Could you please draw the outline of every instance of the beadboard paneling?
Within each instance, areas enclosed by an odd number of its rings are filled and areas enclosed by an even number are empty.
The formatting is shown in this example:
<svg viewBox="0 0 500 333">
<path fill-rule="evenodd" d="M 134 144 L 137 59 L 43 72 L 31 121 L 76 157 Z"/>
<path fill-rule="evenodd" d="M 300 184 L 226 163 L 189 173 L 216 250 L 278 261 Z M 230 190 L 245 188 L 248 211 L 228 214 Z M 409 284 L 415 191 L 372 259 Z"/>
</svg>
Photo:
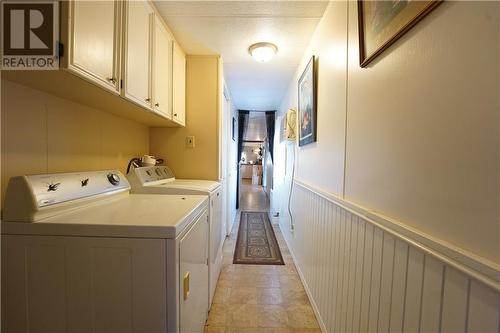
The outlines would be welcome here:
<svg viewBox="0 0 500 333">
<path fill-rule="evenodd" d="M 285 217 L 280 219 L 281 228 L 295 261 L 322 328 L 326 332 L 481 332 L 497 332 L 499 328 L 499 293 L 466 273 L 458 270 L 405 240 L 337 204 L 333 201 L 302 184 L 295 183 L 292 198 L 292 207 L 294 231 L 290 227 L 290 221 Z"/>
</svg>

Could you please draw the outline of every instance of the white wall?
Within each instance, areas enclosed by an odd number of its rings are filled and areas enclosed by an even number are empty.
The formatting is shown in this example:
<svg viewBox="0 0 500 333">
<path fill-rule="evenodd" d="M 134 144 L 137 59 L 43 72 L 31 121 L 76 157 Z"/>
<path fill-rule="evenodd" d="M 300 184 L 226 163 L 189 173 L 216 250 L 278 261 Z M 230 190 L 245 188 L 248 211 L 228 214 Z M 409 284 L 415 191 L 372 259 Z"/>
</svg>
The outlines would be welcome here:
<svg viewBox="0 0 500 333">
<path fill-rule="evenodd" d="M 125 173 L 130 158 L 141 156 L 149 153 L 148 127 L 133 121 L 34 89 L 3 79 L 1 85 L 1 169 L 2 200 L 10 177 L 31 174 L 85 171 L 96 170 L 117 169 Z"/>
<path fill-rule="evenodd" d="M 500 52 L 494 43 L 500 39 L 499 24 L 500 2 L 446 2 L 441 5 L 365 69 L 359 68 L 356 3 L 335 2 L 331 4 L 317 29 L 279 110 L 280 115 L 297 104 L 297 81 L 312 53 L 319 57 L 318 94 L 318 142 L 297 149 L 296 178 L 373 211 L 493 262 L 500 263 L 499 227 L 500 141 L 499 103 Z"/>
<path fill-rule="evenodd" d="M 500 264 L 499 211 L 500 129 L 499 120 L 500 104 L 499 100 L 500 54 L 495 46 L 499 43 L 500 2 L 445 2 L 365 71 L 359 67 L 356 15 L 354 4 L 349 5 L 349 84 L 348 88 L 346 177 L 345 198 L 369 208 Z"/>
<path fill-rule="evenodd" d="M 279 210 L 281 228 L 292 252 L 324 329 L 331 331 L 341 331 L 353 321 L 342 321 L 353 313 L 339 313 L 341 319 L 332 321 L 338 308 L 345 309 L 344 291 L 355 293 L 345 299 L 356 300 L 360 291 L 349 284 L 329 285 L 335 273 L 342 269 L 341 281 L 354 281 L 350 265 L 360 266 L 360 258 L 353 257 L 346 239 L 354 219 L 381 234 L 375 247 L 364 239 L 357 242 L 374 250 L 369 269 L 375 270 L 372 283 L 379 287 L 389 279 L 402 278 L 390 269 L 389 262 L 418 249 L 420 258 L 428 258 L 430 276 L 418 281 L 410 279 L 418 274 L 418 266 L 409 269 L 403 284 L 420 286 L 419 290 L 429 294 L 421 305 L 421 292 L 404 292 L 405 302 L 420 306 L 412 312 L 423 312 L 420 319 L 413 318 L 406 331 L 411 331 L 412 324 L 437 324 L 433 312 L 454 319 L 465 315 L 475 323 L 460 322 L 456 329 L 465 330 L 498 327 L 499 284 L 500 238 L 500 2 L 444 2 L 365 69 L 359 68 L 356 2 L 331 2 L 313 37 L 279 110 L 280 117 L 290 108 L 297 108 L 297 81 L 312 54 L 318 55 L 318 142 L 304 147 L 276 145 L 275 184 L 271 207 Z M 369 310 L 385 319 L 390 310 L 385 288 L 378 294 L 376 288 Z M 292 183 L 291 169 L 294 163 L 296 167 L 292 203 L 295 231 L 291 231 L 287 207 L 289 190 Z M 476 302 L 468 308 L 446 308 L 455 301 L 444 296 L 455 291 L 458 298 Z M 357 325 L 374 328 L 372 318 L 358 320 Z M 400 242 L 405 245 L 404 255 L 393 249 Z M 381 330 L 392 324 L 383 318 Z M 347 251 L 339 257 L 331 257 L 338 250 Z M 405 319 L 404 314 L 397 312 L 390 315 Z M 350 263 L 343 260 L 347 254 L 351 256 Z M 461 276 L 455 279 L 455 267 Z"/>
</svg>

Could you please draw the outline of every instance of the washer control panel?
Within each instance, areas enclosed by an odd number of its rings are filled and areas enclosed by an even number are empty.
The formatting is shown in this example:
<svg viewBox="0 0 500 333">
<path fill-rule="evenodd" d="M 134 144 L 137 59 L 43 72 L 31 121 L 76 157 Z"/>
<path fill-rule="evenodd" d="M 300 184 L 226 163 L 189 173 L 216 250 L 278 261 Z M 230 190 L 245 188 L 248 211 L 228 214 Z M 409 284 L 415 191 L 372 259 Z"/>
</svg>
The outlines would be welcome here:
<svg viewBox="0 0 500 333">
<path fill-rule="evenodd" d="M 77 173 L 62 173 L 25 176 L 38 206 L 42 207 L 64 202 L 92 196 L 114 191 L 130 189 L 127 179 L 117 170 L 107 170 L 105 171 L 79 172 Z"/>
</svg>

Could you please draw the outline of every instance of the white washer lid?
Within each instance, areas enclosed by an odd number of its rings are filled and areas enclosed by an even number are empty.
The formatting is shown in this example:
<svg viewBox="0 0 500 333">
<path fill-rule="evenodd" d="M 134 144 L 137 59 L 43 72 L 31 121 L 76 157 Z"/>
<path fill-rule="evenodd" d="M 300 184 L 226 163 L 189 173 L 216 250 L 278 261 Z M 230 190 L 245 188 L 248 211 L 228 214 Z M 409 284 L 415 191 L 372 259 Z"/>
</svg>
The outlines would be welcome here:
<svg viewBox="0 0 500 333">
<path fill-rule="evenodd" d="M 176 179 L 175 181 L 169 182 L 162 185 L 161 186 L 176 188 L 182 188 L 199 190 L 201 191 L 205 191 L 209 193 L 215 190 L 220 187 L 220 183 L 218 182 L 206 180 L 202 180 L 180 179 Z"/>
<path fill-rule="evenodd" d="M 208 206 L 208 200 L 206 196 L 198 195 L 179 195 L 129 194 L 120 196 L 62 214 L 31 223 L 15 222 L 2 222 L 2 234 L 16 234 L 84 236 L 147 238 L 175 238 Z"/>
</svg>

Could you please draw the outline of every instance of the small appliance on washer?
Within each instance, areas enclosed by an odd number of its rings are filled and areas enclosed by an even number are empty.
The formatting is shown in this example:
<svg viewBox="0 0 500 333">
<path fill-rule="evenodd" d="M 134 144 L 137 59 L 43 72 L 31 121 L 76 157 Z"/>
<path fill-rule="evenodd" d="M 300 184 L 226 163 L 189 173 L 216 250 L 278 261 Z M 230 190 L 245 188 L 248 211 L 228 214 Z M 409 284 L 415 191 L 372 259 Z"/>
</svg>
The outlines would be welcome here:
<svg viewBox="0 0 500 333">
<path fill-rule="evenodd" d="M 201 180 L 176 179 L 171 169 L 166 166 L 153 166 L 151 167 L 143 167 L 131 168 L 127 176 L 132 188 L 131 193 L 166 194 L 199 194 L 208 195 L 209 199 L 210 234 L 209 235 L 209 279 L 210 283 L 209 304 L 209 309 L 212 302 L 217 282 L 222 266 L 222 248 L 225 237 L 225 228 L 223 228 L 222 213 L 222 189 L 220 183 L 215 181 Z"/>
<path fill-rule="evenodd" d="M 2 247 L 2 271 L 2 332 L 203 332 L 208 310 L 208 201 L 205 195 L 129 195 L 130 186 L 126 178 L 115 170 L 103 171 L 22 176 L 11 178 L 7 189 L 1 233 Z"/>
</svg>

